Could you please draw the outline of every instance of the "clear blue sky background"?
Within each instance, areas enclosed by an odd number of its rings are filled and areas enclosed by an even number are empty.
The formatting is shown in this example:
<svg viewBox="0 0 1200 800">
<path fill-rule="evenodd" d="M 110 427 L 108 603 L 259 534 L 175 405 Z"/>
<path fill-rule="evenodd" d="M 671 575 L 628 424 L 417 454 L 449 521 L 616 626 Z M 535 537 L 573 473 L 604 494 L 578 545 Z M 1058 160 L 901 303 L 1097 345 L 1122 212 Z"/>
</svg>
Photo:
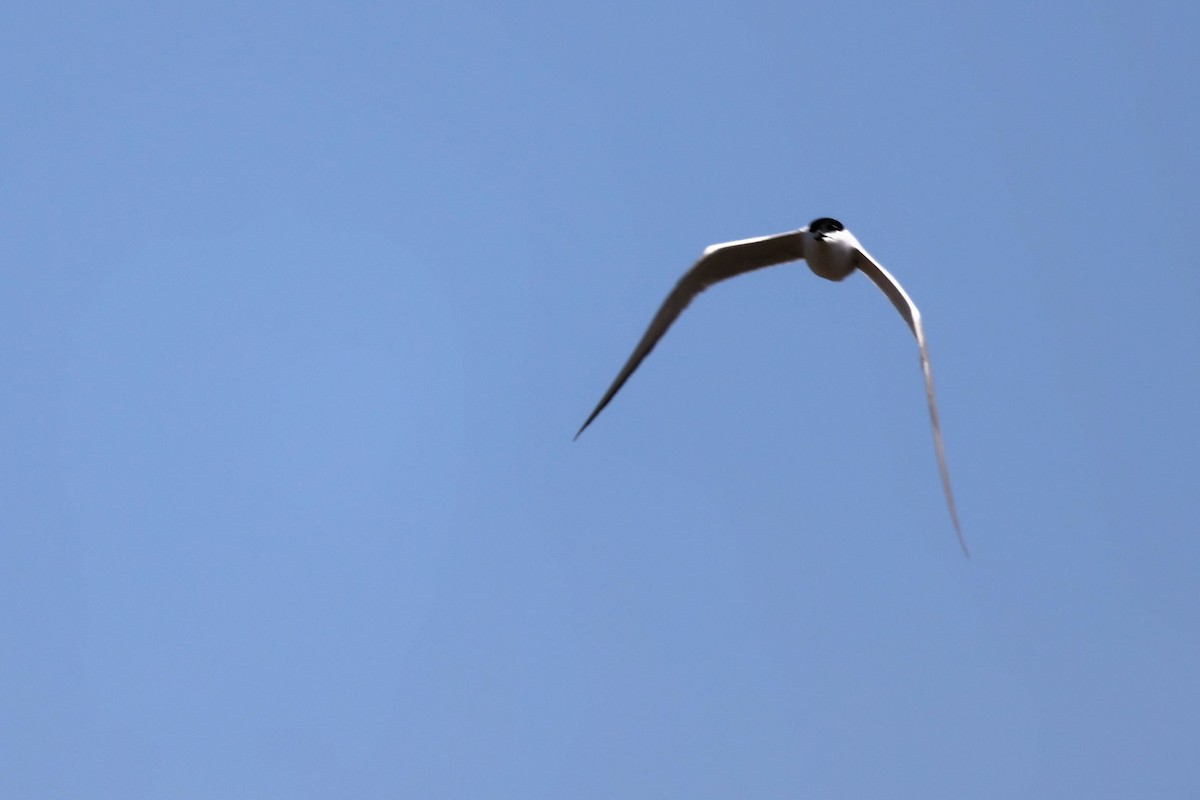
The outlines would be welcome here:
<svg viewBox="0 0 1200 800">
<path fill-rule="evenodd" d="M 0 27 L 0 761 L 0 796 L 55 798 L 836 798 L 1191 797 L 1200 791 L 1200 424 L 1200 282 L 1194 238 L 1200 214 L 1200 6 L 1190 2 L 738 3 L 8 3 Z M 960 554 L 939 487 L 915 346 L 899 317 L 865 277 L 824 283 L 799 264 L 754 274 L 704 294 L 583 438 L 571 440 L 675 280 L 707 244 L 794 229 L 823 214 L 841 218 L 912 293 L 927 318 L 950 464 L 972 560 Z"/>
</svg>

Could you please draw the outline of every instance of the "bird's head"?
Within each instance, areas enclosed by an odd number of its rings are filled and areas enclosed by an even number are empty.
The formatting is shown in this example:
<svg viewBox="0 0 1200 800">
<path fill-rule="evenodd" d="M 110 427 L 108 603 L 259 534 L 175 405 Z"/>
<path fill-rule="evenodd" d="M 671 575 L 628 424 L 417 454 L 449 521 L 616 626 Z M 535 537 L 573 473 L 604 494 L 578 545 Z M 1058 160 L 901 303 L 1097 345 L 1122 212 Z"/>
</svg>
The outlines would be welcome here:
<svg viewBox="0 0 1200 800">
<path fill-rule="evenodd" d="M 820 240 L 825 240 L 831 234 L 844 230 L 844 226 L 838 220 L 831 218 L 819 218 L 810 223 L 809 228 L 809 232 L 816 238 Z"/>
</svg>

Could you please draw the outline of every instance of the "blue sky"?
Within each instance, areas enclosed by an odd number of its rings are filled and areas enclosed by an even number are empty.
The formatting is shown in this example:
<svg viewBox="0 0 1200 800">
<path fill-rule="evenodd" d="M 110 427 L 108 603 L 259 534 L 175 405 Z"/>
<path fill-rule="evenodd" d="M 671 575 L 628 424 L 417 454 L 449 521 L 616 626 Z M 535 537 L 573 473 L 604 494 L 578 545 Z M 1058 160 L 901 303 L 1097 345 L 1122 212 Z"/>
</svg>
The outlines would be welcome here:
<svg viewBox="0 0 1200 800">
<path fill-rule="evenodd" d="M 1200 212 L 1199 10 L 1186 2 L 557 4 L 59 3 L 9 5 L 0 26 L 0 220 L 0 790 L 3 797 L 838 798 L 1183 797 L 1200 790 L 1200 505 L 1194 484 L 1200 472 L 1200 282 L 1191 238 Z M 571 441 L 673 283 L 707 244 L 795 229 L 824 214 L 841 218 L 910 291 L 926 317 L 951 470 L 972 559 L 962 558 L 941 496 L 914 343 L 893 309 L 861 274 L 832 285 L 791 264 L 718 286 L 696 301 L 586 435 Z"/>
</svg>

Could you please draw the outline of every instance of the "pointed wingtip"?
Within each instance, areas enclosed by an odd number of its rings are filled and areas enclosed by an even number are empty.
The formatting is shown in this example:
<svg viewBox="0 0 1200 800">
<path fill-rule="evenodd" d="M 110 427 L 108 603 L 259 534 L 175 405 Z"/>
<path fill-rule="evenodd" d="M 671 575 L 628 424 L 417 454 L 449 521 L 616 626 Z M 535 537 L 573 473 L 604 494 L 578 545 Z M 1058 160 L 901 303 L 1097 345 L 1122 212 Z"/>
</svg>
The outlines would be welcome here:
<svg viewBox="0 0 1200 800">
<path fill-rule="evenodd" d="M 604 408 L 611 398 L 611 391 L 610 395 L 605 397 L 584 422 L 571 441 L 577 440 L 582 433 L 586 430 Z"/>
<path fill-rule="evenodd" d="M 965 558 L 970 559 L 970 553 L 958 520 L 956 510 L 952 508 L 952 518 L 956 534 Z"/>
</svg>

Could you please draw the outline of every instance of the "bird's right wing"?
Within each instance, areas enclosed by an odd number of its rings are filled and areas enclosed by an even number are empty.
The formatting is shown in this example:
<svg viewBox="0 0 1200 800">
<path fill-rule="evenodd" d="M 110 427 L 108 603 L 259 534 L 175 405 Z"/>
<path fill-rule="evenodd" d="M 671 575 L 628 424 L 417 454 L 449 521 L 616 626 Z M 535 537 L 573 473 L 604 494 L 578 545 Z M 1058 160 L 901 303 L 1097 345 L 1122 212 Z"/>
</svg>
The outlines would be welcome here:
<svg viewBox="0 0 1200 800">
<path fill-rule="evenodd" d="M 776 235 L 729 242 L 710 246 L 693 266 L 679 281 L 663 303 L 628 360 L 598 404 L 576 434 L 576 439 L 607 405 L 693 299 L 711 285 L 743 273 L 803 258 L 806 229 Z"/>
<path fill-rule="evenodd" d="M 858 244 L 858 257 L 855 265 L 868 276 L 884 293 L 906 321 L 917 341 L 929 408 L 940 475 L 951 518 L 963 552 L 969 557 L 969 552 L 961 529 L 951 485 L 943 441 L 928 349 L 921 316 L 915 304 L 896 279 Z"/>
</svg>

